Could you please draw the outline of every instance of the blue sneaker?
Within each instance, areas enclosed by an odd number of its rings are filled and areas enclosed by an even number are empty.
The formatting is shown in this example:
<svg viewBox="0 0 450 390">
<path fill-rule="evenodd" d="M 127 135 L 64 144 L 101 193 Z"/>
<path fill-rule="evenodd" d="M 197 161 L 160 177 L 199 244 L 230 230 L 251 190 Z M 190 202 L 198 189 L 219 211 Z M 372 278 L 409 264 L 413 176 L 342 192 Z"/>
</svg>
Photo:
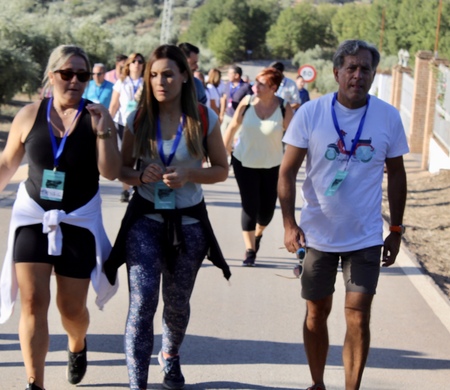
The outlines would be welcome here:
<svg viewBox="0 0 450 390">
<path fill-rule="evenodd" d="M 179 356 L 176 356 L 168 358 L 164 358 L 161 350 L 158 355 L 158 361 L 163 369 L 164 373 L 163 387 L 166 389 L 173 390 L 183 389 L 185 384 L 185 379 L 181 371 L 180 362 Z"/>
</svg>

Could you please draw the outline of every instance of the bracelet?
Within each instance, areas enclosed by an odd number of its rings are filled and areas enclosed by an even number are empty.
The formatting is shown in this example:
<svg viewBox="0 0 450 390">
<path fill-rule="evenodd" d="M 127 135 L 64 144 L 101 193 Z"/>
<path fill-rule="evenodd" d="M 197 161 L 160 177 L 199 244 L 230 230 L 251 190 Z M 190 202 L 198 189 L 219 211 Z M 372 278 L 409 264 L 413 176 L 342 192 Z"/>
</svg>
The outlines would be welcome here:
<svg viewBox="0 0 450 390">
<path fill-rule="evenodd" d="M 107 132 L 99 133 L 101 132 L 97 132 L 97 137 L 100 139 L 107 139 L 111 138 L 112 134 L 111 128 L 108 127 L 106 131 Z"/>
<path fill-rule="evenodd" d="M 139 177 L 139 180 L 141 184 L 149 184 L 145 182 L 144 182 L 142 178 L 143 178 L 144 171 L 142 171 Z"/>
</svg>

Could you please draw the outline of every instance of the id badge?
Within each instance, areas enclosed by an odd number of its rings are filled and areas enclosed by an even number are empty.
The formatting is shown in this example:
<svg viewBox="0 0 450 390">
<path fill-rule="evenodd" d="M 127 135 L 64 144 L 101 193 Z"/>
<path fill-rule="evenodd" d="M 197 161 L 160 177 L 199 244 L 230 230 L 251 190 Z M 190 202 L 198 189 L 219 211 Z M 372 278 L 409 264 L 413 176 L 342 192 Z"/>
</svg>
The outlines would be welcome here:
<svg viewBox="0 0 450 390">
<path fill-rule="evenodd" d="M 329 186 L 325 193 L 326 196 L 333 196 L 339 188 L 347 176 L 348 175 L 348 171 L 339 170 L 336 174 L 332 182 Z"/>
<path fill-rule="evenodd" d="M 228 102 L 228 108 L 232 108 L 232 99 L 229 99 Z"/>
<path fill-rule="evenodd" d="M 56 171 L 45 169 L 43 173 L 43 177 L 40 194 L 41 199 L 49 200 L 54 201 L 62 201 L 65 177 L 65 172 Z"/>
<path fill-rule="evenodd" d="M 155 209 L 175 209 L 175 191 L 166 186 L 162 181 L 155 183 Z"/>
<path fill-rule="evenodd" d="M 137 101 L 133 100 L 129 101 L 127 105 L 126 112 L 131 112 L 135 110 L 136 110 L 138 104 Z"/>
</svg>

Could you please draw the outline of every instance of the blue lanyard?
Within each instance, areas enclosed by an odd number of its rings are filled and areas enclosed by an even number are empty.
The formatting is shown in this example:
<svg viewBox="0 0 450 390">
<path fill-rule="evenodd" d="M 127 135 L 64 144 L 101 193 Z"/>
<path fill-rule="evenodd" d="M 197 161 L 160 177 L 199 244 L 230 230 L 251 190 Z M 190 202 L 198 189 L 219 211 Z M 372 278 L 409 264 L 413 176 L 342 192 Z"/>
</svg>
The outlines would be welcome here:
<svg viewBox="0 0 450 390">
<path fill-rule="evenodd" d="M 50 113 L 53 102 L 53 97 L 49 99 L 47 107 L 47 119 L 48 127 L 52 144 L 53 153 L 54 159 L 54 169 L 56 170 L 59 164 L 59 160 L 62 154 L 68 134 L 77 118 L 80 114 L 84 107 L 85 100 L 81 98 L 78 108 L 77 113 L 72 122 L 70 126 L 65 132 L 58 148 L 56 140 L 51 123 Z"/>
<path fill-rule="evenodd" d="M 356 147 L 360 139 L 364 124 L 369 105 L 370 95 L 367 95 L 367 99 L 366 108 L 364 113 L 360 121 L 356 135 L 353 140 L 351 150 L 347 162 L 347 166 L 356 149 Z M 335 110 L 334 106 L 337 99 L 337 91 L 333 97 L 331 111 L 335 129 L 340 139 L 345 150 L 347 151 L 344 138 L 340 129 Z"/>
<path fill-rule="evenodd" d="M 95 83 L 95 93 L 98 100 L 100 101 L 100 98 L 102 94 L 106 84 L 105 81 L 99 88 Z"/>
<path fill-rule="evenodd" d="M 133 80 L 133 78 L 132 80 L 130 76 L 131 84 L 132 82 L 133 94 L 133 99 L 141 83 L 141 78 L 139 78 L 136 84 L 135 86 L 135 84 Z"/>
<path fill-rule="evenodd" d="M 178 127 L 176 136 L 170 153 L 167 160 L 163 150 L 163 146 L 161 128 L 159 116 L 156 122 L 157 126 L 156 137 L 158 150 L 161 160 L 166 167 L 170 165 L 174 156 L 181 139 L 182 134 L 185 123 L 185 116 L 183 113 L 182 121 Z"/>
</svg>

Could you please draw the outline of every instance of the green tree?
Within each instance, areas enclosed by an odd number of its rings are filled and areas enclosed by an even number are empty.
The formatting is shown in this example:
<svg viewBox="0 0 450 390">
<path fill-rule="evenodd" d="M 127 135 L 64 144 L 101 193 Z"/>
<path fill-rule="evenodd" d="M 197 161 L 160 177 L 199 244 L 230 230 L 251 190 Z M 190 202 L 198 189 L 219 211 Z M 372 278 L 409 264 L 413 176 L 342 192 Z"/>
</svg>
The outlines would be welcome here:
<svg viewBox="0 0 450 390">
<path fill-rule="evenodd" d="M 314 47 L 315 45 L 326 46 L 328 35 L 328 31 L 327 27 L 329 23 L 325 18 L 327 14 L 319 14 L 317 7 L 309 3 L 301 3 L 291 9 L 286 9 L 281 12 L 277 20 L 276 24 L 271 27 L 267 34 L 267 45 L 274 55 L 283 58 L 290 58 L 299 51 L 304 51 Z"/>
<path fill-rule="evenodd" d="M 237 27 L 239 33 L 235 36 L 236 43 L 231 38 L 227 39 L 227 43 L 230 47 L 218 42 L 218 39 L 214 38 L 215 45 L 215 49 L 211 48 L 214 53 L 218 53 L 217 47 L 221 47 L 225 54 L 218 56 L 229 58 L 230 52 L 234 50 L 233 60 L 236 60 L 245 58 L 247 50 L 252 50 L 255 56 L 263 56 L 267 51 L 265 45 L 265 36 L 271 25 L 275 20 L 280 8 L 276 0 L 210 0 L 200 7 L 193 13 L 189 29 L 180 37 L 180 41 L 187 41 L 202 46 L 207 46 L 211 35 L 222 22 L 226 19 Z"/>
<path fill-rule="evenodd" d="M 87 21 L 79 26 L 73 33 L 75 42 L 85 50 L 89 57 L 91 64 L 98 62 L 103 62 L 107 61 L 110 54 L 113 50 L 113 48 L 110 42 L 110 37 L 108 32 L 102 26 L 95 22 Z"/>
<path fill-rule="evenodd" d="M 366 16 L 370 8 L 370 5 L 362 4 L 348 3 L 339 8 L 338 10 L 331 20 L 333 30 L 339 42 L 349 39 L 365 39 L 364 34 L 365 30 Z"/>
<path fill-rule="evenodd" d="M 13 98 L 16 93 L 21 92 L 25 92 L 31 94 L 35 92 L 38 84 L 40 70 L 38 65 L 32 61 L 29 49 L 19 48 L 12 46 L 7 40 L 0 40 L 0 104 L 3 104 Z"/>
<path fill-rule="evenodd" d="M 211 33 L 208 40 L 208 46 L 214 54 L 218 61 L 220 63 L 224 64 L 233 62 L 237 52 L 242 51 L 242 47 L 239 44 L 243 42 L 241 34 L 237 26 L 233 24 L 229 19 L 224 19 Z"/>
</svg>

